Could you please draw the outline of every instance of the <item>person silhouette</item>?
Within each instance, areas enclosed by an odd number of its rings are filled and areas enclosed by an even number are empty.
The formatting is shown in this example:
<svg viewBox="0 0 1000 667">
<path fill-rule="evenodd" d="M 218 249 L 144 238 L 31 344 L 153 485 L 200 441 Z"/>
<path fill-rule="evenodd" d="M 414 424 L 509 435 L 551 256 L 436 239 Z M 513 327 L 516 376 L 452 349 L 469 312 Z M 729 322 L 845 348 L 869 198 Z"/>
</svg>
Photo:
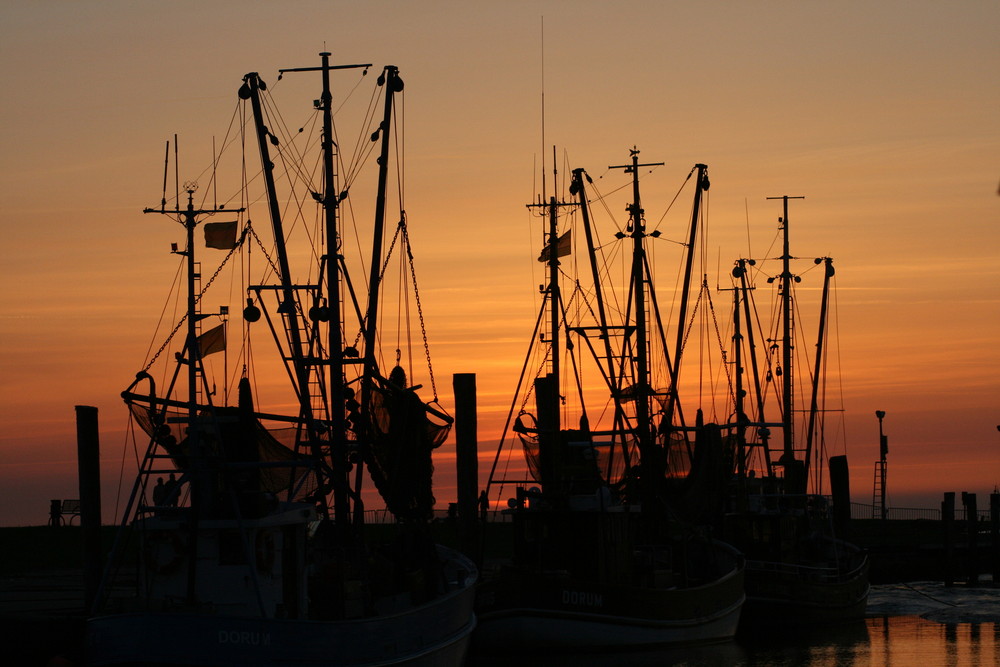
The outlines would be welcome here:
<svg viewBox="0 0 1000 667">
<path fill-rule="evenodd" d="M 157 477 L 157 482 L 153 490 L 153 505 L 156 507 L 160 507 L 164 505 L 166 498 L 167 488 L 164 483 L 164 479 L 161 477 Z"/>
<path fill-rule="evenodd" d="M 178 504 L 179 488 L 179 484 L 176 479 L 174 473 L 169 473 L 169 480 L 165 483 L 164 504 L 169 507 L 176 507 Z"/>
</svg>

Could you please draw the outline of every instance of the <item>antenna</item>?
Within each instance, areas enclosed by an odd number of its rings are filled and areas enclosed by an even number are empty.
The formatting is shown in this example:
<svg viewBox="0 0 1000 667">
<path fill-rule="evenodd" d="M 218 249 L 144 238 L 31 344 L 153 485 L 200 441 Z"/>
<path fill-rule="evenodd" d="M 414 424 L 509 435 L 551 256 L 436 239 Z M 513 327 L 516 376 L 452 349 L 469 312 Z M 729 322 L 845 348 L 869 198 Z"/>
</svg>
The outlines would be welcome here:
<svg viewBox="0 0 1000 667">
<path fill-rule="evenodd" d="M 744 200 L 745 216 L 746 229 L 747 235 L 747 257 L 753 257 L 751 246 L 750 226 L 749 219 L 749 213 L 748 200 L 745 196 Z"/>
<path fill-rule="evenodd" d="M 169 138 L 166 142 L 165 152 L 163 184 L 161 202 L 161 213 L 165 211 L 166 199 L 165 200 L 168 174 L 169 154 L 170 141 Z"/>
<path fill-rule="evenodd" d="M 180 199 L 179 194 L 180 190 L 179 177 L 179 166 L 178 162 L 179 158 L 178 149 L 178 137 L 176 133 L 174 135 L 175 171 L 175 200 L 176 208 L 180 211 Z"/>
<path fill-rule="evenodd" d="M 553 182 L 554 196 L 558 196 L 559 190 L 558 175 L 556 146 L 554 144 L 552 147 L 553 163 Z"/>
<path fill-rule="evenodd" d="M 544 203 L 547 199 L 544 157 L 546 145 L 545 132 L 545 61 L 544 57 L 545 53 L 544 42 L 544 15 L 541 18 L 541 106 L 540 110 L 541 116 L 541 144 L 542 166 L 541 170 L 542 178 L 542 200 Z"/>
<path fill-rule="evenodd" d="M 217 188 L 217 163 L 216 140 L 214 135 L 212 139 L 213 145 L 213 171 L 212 176 L 214 208 L 218 209 Z"/>
</svg>

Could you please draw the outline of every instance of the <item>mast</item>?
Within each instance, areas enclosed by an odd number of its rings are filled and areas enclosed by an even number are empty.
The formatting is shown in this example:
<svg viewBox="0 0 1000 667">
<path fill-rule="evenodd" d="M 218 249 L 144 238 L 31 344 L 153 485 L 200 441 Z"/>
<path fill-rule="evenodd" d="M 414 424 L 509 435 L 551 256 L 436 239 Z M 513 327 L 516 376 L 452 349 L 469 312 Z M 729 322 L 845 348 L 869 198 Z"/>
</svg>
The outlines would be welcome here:
<svg viewBox="0 0 1000 667">
<path fill-rule="evenodd" d="M 394 94 L 403 90 L 403 81 L 398 77 L 398 67 L 388 65 L 379 79 L 379 84 L 385 86 L 383 118 L 378 130 L 372 137 L 373 142 L 381 132 L 380 154 L 377 163 L 379 167 L 369 284 L 369 299 L 365 321 L 364 380 L 361 384 L 363 406 L 370 405 L 372 377 L 379 375 L 378 364 L 375 354 L 375 346 L 380 290 L 380 272 L 382 268 L 382 256 L 385 222 L 386 199 L 389 164 L 390 132 Z M 354 490 L 357 498 L 354 515 L 355 524 L 362 525 L 364 518 L 364 510 L 360 495 L 363 465 L 357 465 Z M 368 460 L 367 443 L 362 441 L 358 444 L 361 449 L 360 461 Z"/>
<path fill-rule="evenodd" d="M 644 216 L 640 197 L 638 167 L 661 166 L 665 163 L 638 163 L 638 151 L 635 147 L 630 150 L 631 164 L 608 167 L 611 169 L 621 169 L 632 175 L 633 200 L 629 207 L 632 247 L 631 277 L 636 323 L 636 335 L 634 359 L 635 369 L 636 432 L 640 458 L 642 511 L 651 513 L 655 500 L 655 467 L 653 461 L 653 434 L 650 405 L 651 389 L 649 379 L 648 338 L 646 318 L 646 300 L 645 287 L 646 281 L 644 240 L 646 236 Z"/>
<path fill-rule="evenodd" d="M 304 353 L 296 291 L 292 280 L 280 208 L 274 178 L 274 165 L 270 157 L 269 140 L 277 146 L 277 139 L 266 126 L 260 99 L 260 90 L 266 90 L 266 85 L 257 73 L 253 72 L 244 76 L 244 83 L 239 92 L 241 98 L 250 100 L 255 123 L 269 212 L 274 238 L 280 276 L 281 301 L 277 311 L 282 314 L 289 345 L 290 360 L 293 367 L 300 415 L 306 427 L 306 436 L 310 451 L 318 465 L 323 461 L 323 454 L 310 395 L 310 365 Z M 318 499 L 320 515 L 325 517 L 327 512 L 325 496 Z M 322 485 L 322 475 L 317 470 L 317 482 Z"/>
<path fill-rule="evenodd" d="M 805 468 L 808 475 L 812 456 L 816 417 L 818 412 L 818 394 L 821 368 L 823 359 L 830 281 L 835 273 L 831 258 L 816 258 L 816 263 L 825 263 L 824 280 L 821 299 L 820 316 L 817 338 L 815 363 L 814 368 L 811 400 L 807 433 L 807 440 L 805 458 Z"/>
<path fill-rule="evenodd" d="M 334 176 L 334 149 L 330 71 L 336 69 L 369 68 L 370 64 L 348 65 L 330 65 L 330 52 L 320 52 L 321 63 L 319 67 L 299 67 L 278 70 L 280 76 L 290 72 L 322 72 L 323 89 L 318 107 L 323 115 L 323 134 L 320 145 L 323 156 L 323 194 L 317 198 L 323 206 L 326 238 L 326 251 L 323 255 L 327 266 L 327 307 L 329 316 L 327 357 L 313 362 L 328 365 L 330 406 L 326 416 L 330 421 L 330 467 L 325 472 L 329 476 L 334 496 L 334 517 L 342 537 L 346 537 L 350 521 L 349 486 L 347 475 L 347 436 L 344 415 L 343 348 L 340 294 L 340 266 L 337 253 L 338 235 L 337 216 L 340 197 L 337 193 Z M 286 303 L 293 290 L 290 276 L 287 272 L 287 259 L 272 171 L 265 138 L 268 133 L 261 116 L 257 74 L 247 75 L 247 94 L 254 108 L 272 222 L 274 227 L 283 287 Z M 299 391 L 299 403 L 306 423 L 311 452 L 319 465 L 323 465 L 324 455 L 313 410 L 309 386 L 310 369 L 303 354 L 297 316 L 293 309 L 281 304 L 289 318 L 288 323 Z M 328 512 L 325 494 L 320 493 L 318 499 L 320 517 L 326 517 Z"/>
<path fill-rule="evenodd" d="M 792 275 L 790 268 L 789 232 L 788 199 L 804 199 L 804 196 L 791 196 L 785 195 L 778 197 L 768 197 L 769 200 L 781 199 L 783 203 L 783 216 L 779 220 L 783 234 L 782 271 L 780 275 L 780 290 L 781 298 L 783 394 L 782 398 L 783 408 L 783 453 L 779 462 L 785 469 L 785 475 L 787 479 L 792 468 L 796 465 L 793 430 L 794 423 L 793 412 L 794 407 L 792 353 L 794 346 L 792 316 L 792 301 L 791 292 L 793 279 L 797 281 L 798 277 Z"/>
<path fill-rule="evenodd" d="M 539 469 L 540 481 L 545 492 L 557 503 L 561 502 L 562 495 L 569 489 L 565 485 L 559 462 L 560 434 L 563 427 L 561 406 L 562 389 L 561 385 L 562 367 L 562 335 L 566 334 L 560 283 L 560 257 L 570 253 L 571 235 L 568 229 L 560 239 L 558 227 L 559 208 L 575 205 L 574 201 L 560 201 L 556 195 L 548 197 L 543 193 L 536 202 L 525 205 L 530 209 L 542 209 L 541 216 L 546 218 L 543 249 L 537 260 L 545 263 L 547 270 L 547 284 L 540 286 L 543 299 L 538 318 L 539 327 L 547 317 L 549 332 L 548 372 L 534 379 L 534 388 L 536 405 Z M 582 390 L 578 386 L 581 396 L 582 423 L 586 421 L 586 410 L 582 398 Z M 553 183 L 557 181 L 557 170 L 555 166 L 555 149 L 553 145 Z M 567 349 L 572 350 L 571 344 L 567 341 Z"/>
<path fill-rule="evenodd" d="M 394 94 L 402 90 L 403 82 L 398 76 L 398 68 L 390 65 L 385 67 L 384 73 L 378 81 L 386 87 L 383 118 L 376 134 L 381 133 L 380 155 L 378 159 L 379 171 L 369 284 L 369 302 L 367 307 L 365 337 L 366 345 L 365 354 L 366 374 L 373 375 L 378 372 L 374 350 L 379 301 L 379 288 L 385 220 L 387 182 L 389 165 L 390 131 Z"/>
<path fill-rule="evenodd" d="M 708 189 L 709 183 L 707 176 L 707 165 L 701 163 L 695 165 L 697 172 L 695 191 L 689 235 L 686 260 L 678 322 L 679 322 L 675 351 L 671 373 L 671 383 L 666 416 L 666 423 L 668 427 L 672 426 L 672 422 L 677 400 L 679 371 L 683 350 L 686 328 L 686 314 L 689 300 L 691 276 L 693 271 L 693 264 L 696 247 L 696 242 L 702 192 Z"/>
<path fill-rule="evenodd" d="M 593 231 L 589 213 L 589 208 L 583 179 L 585 176 L 588 182 L 592 182 L 583 168 L 573 170 L 570 193 L 578 195 L 578 204 L 581 209 L 582 218 L 597 307 L 600 336 L 604 343 L 604 353 L 607 360 L 607 369 L 603 372 L 608 380 L 608 385 L 615 398 L 614 403 L 616 414 L 614 422 L 616 426 L 622 422 L 622 416 L 620 396 L 621 387 L 620 374 L 616 372 L 609 325 L 600 274 L 597 261 Z"/>
<path fill-rule="evenodd" d="M 331 458 L 336 456 L 338 460 L 347 456 L 346 429 L 343 407 L 346 398 L 343 394 L 343 338 L 339 251 L 338 209 L 339 199 L 335 183 L 334 146 L 332 127 L 332 94 L 330 86 L 329 65 L 330 52 L 320 52 L 321 60 L 322 82 L 321 101 L 323 128 L 321 143 L 324 183 L 323 195 L 324 231 L 326 242 L 325 260 L 327 271 L 327 307 L 329 315 L 327 334 L 328 391 L 330 398 L 330 410 Z M 335 465 L 333 472 L 334 514 L 343 539 L 349 520 L 348 481 L 340 466 Z"/>
<path fill-rule="evenodd" d="M 557 198 L 553 195 L 549 202 L 548 209 L 549 237 L 550 241 L 548 262 L 549 286 L 549 303 L 551 359 L 551 373 L 554 378 L 556 395 L 561 395 L 560 379 L 561 375 L 561 356 L 559 317 L 559 305 L 561 301 L 561 293 L 559 283 L 559 275 L 558 246 L 559 242 L 557 224 Z M 553 426 L 555 431 L 559 430 L 561 426 L 559 412 L 555 411 L 555 422 Z"/>
<path fill-rule="evenodd" d="M 215 510 L 212 478 L 201 443 L 201 434 L 197 424 L 199 409 L 197 398 L 198 374 L 204 372 L 198 339 L 198 323 L 204 316 L 198 313 L 196 286 L 196 281 L 199 277 L 195 255 L 194 233 L 199 221 L 199 216 L 222 212 L 222 209 L 195 209 L 193 202 L 193 195 L 197 186 L 193 183 L 188 183 L 184 186 L 189 199 L 186 208 L 170 210 L 166 210 L 162 201 L 160 209 L 146 208 L 142 212 L 177 215 L 185 229 L 185 250 L 174 252 L 185 257 L 187 298 L 186 310 L 187 330 L 185 343 L 188 387 L 187 414 L 187 441 L 190 452 L 191 469 L 190 474 L 190 522 L 195 531 L 203 515 L 208 516 Z M 197 540 L 191 540 L 188 549 L 187 597 L 190 604 L 196 603 L 196 588 Z M 240 213 L 246 209 L 241 208 L 228 211 Z"/>
<path fill-rule="evenodd" d="M 739 259 L 733 273 L 740 279 L 739 291 L 742 296 L 743 312 L 746 324 L 745 328 L 753 380 L 753 388 L 755 393 L 758 434 L 768 476 L 773 474 L 769 445 L 769 439 L 770 433 L 765 420 L 765 405 L 760 376 L 752 314 L 750 303 L 750 291 L 755 289 L 748 284 L 747 277 L 747 265 L 753 266 L 757 263 L 752 259 Z"/>
<path fill-rule="evenodd" d="M 737 496 L 741 501 L 745 494 L 746 470 L 746 438 L 747 420 L 744 408 L 745 394 L 743 379 L 742 352 L 743 338 L 740 313 L 741 309 L 739 286 L 733 288 L 733 310 L 734 332 L 732 338 L 733 342 L 736 383 L 735 392 L 735 416 L 737 431 L 737 481 L 740 488 Z"/>
<path fill-rule="evenodd" d="M 569 253 L 568 248 L 564 253 L 560 247 L 560 238 L 558 232 L 558 212 L 561 207 L 573 205 L 577 202 L 560 202 L 555 195 L 549 197 L 546 203 L 544 193 L 537 203 L 527 204 L 527 208 L 541 208 L 547 219 L 546 241 L 539 259 L 547 264 L 548 282 L 544 289 L 547 299 L 550 336 L 550 374 L 554 379 L 553 395 L 557 398 L 561 395 L 560 379 L 561 375 L 561 291 L 559 279 L 559 257 Z M 552 424 L 553 434 L 561 429 L 559 411 L 555 410 Z M 558 174 L 555 168 L 555 147 L 553 147 L 553 182 Z"/>
<path fill-rule="evenodd" d="M 578 196 L 585 236 L 597 307 L 599 337 L 603 340 L 607 369 L 602 371 L 613 399 L 612 404 L 614 408 L 613 429 L 616 433 L 621 433 L 622 460 L 627 468 L 630 464 L 627 449 L 627 439 L 624 435 L 625 431 L 625 416 L 622 408 L 621 381 L 621 374 L 615 367 L 615 359 L 611 339 L 611 327 L 609 326 L 600 273 L 598 268 L 593 231 L 589 213 L 589 208 L 583 179 L 593 182 L 583 168 L 573 169 L 570 193 Z M 594 356 L 600 366 L 599 354 L 594 350 Z M 611 457 L 615 454 L 613 441 L 611 451 Z M 611 460 L 607 469 L 611 471 Z"/>
</svg>

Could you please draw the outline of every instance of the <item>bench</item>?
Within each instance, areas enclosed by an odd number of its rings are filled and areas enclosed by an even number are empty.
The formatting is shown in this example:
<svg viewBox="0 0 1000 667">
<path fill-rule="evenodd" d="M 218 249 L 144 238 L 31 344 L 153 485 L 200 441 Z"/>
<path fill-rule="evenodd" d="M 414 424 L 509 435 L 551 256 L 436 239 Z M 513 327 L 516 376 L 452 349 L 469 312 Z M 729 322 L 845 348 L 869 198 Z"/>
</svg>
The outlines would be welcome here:
<svg viewBox="0 0 1000 667">
<path fill-rule="evenodd" d="M 80 517 L 81 501 L 78 499 L 54 499 L 50 501 L 50 510 L 49 525 L 53 526 L 66 525 L 64 517 L 68 514 L 70 517 L 69 521 L 71 525 L 73 517 Z"/>
</svg>

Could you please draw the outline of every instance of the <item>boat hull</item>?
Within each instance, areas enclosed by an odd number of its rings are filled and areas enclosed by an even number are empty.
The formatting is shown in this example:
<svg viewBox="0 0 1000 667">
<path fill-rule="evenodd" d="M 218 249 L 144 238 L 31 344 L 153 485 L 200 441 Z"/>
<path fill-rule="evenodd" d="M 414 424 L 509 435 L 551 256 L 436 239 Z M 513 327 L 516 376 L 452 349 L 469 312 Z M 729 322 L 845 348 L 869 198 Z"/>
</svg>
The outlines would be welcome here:
<svg viewBox="0 0 1000 667">
<path fill-rule="evenodd" d="M 868 576 L 868 562 L 866 558 L 858 567 L 837 577 L 816 578 L 807 571 L 796 571 L 773 564 L 754 562 L 748 563 L 746 575 L 747 599 L 743 614 L 742 628 L 756 630 L 776 625 L 780 627 L 841 624 L 859 621 L 864 618 L 870 588 Z"/>
<path fill-rule="evenodd" d="M 469 566 L 467 578 L 457 588 L 431 601 L 394 614 L 348 620 L 326 621 L 244 617 L 191 612 L 151 611 L 111 614 L 91 618 L 87 624 L 86 665 L 207 665 L 223 667 L 250 665 L 273 667 L 287 665 L 310 666 L 412 665 L 416 666 L 459 665 L 464 659 L 476 621 L 474 613 L 475 569 L 464 557 L 453 554 Z"/>
<path fill-rule="evenodd" d="M 727 641 L 735 635 L 744 598 L 742 569 L 736 569 L 723 577 L 705 585 L 688 588 L 649 588 L 601 584 L 537 574 L 504 574 L 482 586 L 477 601 L 478 626 L 474 640 L 475 650 L 490 653 L 533 651 L 553 652 L 622 649 L 659 646 L 676 646 Z"/>
</svg>

